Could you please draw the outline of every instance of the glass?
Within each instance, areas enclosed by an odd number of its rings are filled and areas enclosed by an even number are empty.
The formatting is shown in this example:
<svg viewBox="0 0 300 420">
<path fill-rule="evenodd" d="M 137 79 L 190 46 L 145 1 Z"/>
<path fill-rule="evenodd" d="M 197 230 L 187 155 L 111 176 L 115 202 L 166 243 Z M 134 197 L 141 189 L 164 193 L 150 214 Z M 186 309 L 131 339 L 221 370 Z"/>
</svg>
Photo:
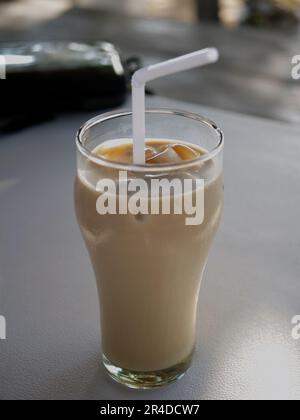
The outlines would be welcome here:
<svg viewBox="0 0 300 420">
<path fill-rule="evenodd" d="M 100 298 L 103 357 L 103 363 L 109 375 L 116 381 L 129 387 L 141 389 L 155 388 L 175 382 L 185 374 L 191 364 L 195 346 L 197 309 L 200 287 L 210 248 L 221 218 L 223 207 L 223 134 L 213 122 L 192 113 L 163 109 L 146 111 L 146 127 L 147 139 L 173 140 L 177 143 L 182 142 L 204 149 L 206 153 L 193 160 L 157 165 L 132 165 L 108 161 L 95 154 L 95 148 L 108 141 L 119 139 L 132 139 L 132 116 L 130 112 L 109 113 L 98 117 L 86 123 L 80 130 L 77 137 L 78 170 L 75 186 L 75 201 L 77 218 L 94 267 Z M 99 215 L 96 209 L 98 196 L 97 185 L 103 178 L 117 181 L 121 171 L 128 173 L 128 179 L 143 179 L 148 185 L 151 180 L 204 179 L 204 220 L 201 225 L 187 226 L 185 214 L 153 214 Z"/>
</svg>

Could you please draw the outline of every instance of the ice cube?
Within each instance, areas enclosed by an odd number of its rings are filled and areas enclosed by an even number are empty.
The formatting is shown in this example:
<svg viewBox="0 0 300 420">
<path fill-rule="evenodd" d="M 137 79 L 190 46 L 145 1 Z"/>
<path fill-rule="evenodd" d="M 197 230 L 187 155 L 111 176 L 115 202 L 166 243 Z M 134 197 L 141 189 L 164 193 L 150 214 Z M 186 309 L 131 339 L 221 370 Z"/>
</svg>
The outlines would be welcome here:
<svg viewBox="0 0 300 420">
<path fill-rule="evenodd" d="M 176 152 L 171 146 L 172 145 L 167 145 L 157 149 L 155 153 L 151 157 L 147 159 L 147 163 L 150 164 L 161 164 L 176 163 L 181 161 L 181 160 L 179 156 Z"/>
</svg>

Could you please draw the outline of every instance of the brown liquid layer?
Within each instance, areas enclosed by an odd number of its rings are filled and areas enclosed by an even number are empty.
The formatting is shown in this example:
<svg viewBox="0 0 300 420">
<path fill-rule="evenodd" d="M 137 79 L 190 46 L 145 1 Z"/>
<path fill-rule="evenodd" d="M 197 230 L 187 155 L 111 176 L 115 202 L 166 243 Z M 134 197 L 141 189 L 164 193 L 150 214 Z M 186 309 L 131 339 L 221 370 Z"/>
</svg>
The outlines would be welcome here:
<svg viewBox="0 0 300 420">
<path fill-rule="evenodd" d="M 146 163 L 150 165 L 160 164 L 175 163 L 197 159 L 206 152 L 203 151 L 184 144 L 172 142 L 164 140 L 148 140 L 145 147 Z M 133 162 L 133 148 L 132 143 L 125 143 L 112 147 L 108 147 L 104 145 L 97 148 L 94 153 L 110 161 L 121 163 L 132 164 Z"/>
</svg>

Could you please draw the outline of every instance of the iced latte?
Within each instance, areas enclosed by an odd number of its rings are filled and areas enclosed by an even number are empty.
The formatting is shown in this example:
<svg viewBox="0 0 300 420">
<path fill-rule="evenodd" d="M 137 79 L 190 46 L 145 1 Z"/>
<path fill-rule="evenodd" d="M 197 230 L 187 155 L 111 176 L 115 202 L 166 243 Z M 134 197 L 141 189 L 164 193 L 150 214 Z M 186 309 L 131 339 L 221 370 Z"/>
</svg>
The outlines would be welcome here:
<svg viewBox="0 0 300 420">
<path fill-rule="evenodd" d="M 197 306 L 201 282 L 211 245 L 220 222 L 223 205 L 223 185 L 221 156 L 216 153 L 211 158 L 207 145 L 195 144 L 189 141 L 164 139 L 148 139 L 146 143 L 146 164 L 144 168 L 133 167 L 132 162 L 132 142 L 128 138 L 97 141 L 93 138 L 90 154 L 79 153 L 78 168 L 75 190 L 75 200 L 77 217 L 95 272 L 100 300 L 103 358 L 106 369 L 113 378 L 129 386 L 139 388 L 150 388 L 174 382 L 184 374 L 190 365 L 196 341 Z M 127 171 L 128 181 L 142 178 L 148 185 L 153 179 L 184 180 L 204 179 L 203 219 L 200 224 L 188 225 L 186 213 L 174 214 L 176 193 L 170 193 L 171 214 L 104 214 L 100 214 L 97 208 L 97 201 L 102 194 L 97 187 L 99 180 L 107 178 L 116 184 L 120 183 L 119 172 Z M 196 202 L 196 187 L 182 193 L 189 196 L 191 202 Z M 121 198 L 118 187 L 116 191 L 117 209 Z M 157 199 L 163 201 L 158 192 Z M 144 199 L 151 200 L 150 195 Z"/>
</svg>

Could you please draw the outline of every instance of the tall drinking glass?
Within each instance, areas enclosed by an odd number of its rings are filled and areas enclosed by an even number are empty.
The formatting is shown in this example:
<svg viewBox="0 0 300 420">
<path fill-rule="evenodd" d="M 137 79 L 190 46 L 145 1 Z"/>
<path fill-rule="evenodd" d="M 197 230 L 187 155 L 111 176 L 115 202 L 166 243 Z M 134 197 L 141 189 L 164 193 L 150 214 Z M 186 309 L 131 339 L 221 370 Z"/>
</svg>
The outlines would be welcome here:
<svg viewBox="0 0 300 420">
<path fill-rule="evenodd" d="M 186 112 L 163 109 L 146 111 L 146 125 L 147 139 L 171 140 L 178 144 L 184 143 L 203 152 L 195 159 L 164 164 L 141 166 L 107 160 L 94 152 L 99 146 L 115 141 L 130 141 L 132 137 L 132 116 L 130 112 L 119 112 L 102 115 L 86 123 L 80 130 L 77 137 L 78 169 L 75 185 L 75 203 L 78 222 L 94 268 L 100 298 L 103 363 L 110 376 L 115 380 L 129 387 L 143 389 L 159 387 L 176 381 L 182 377 L 191 365 L 196 339 L 197 306 L 201 282 L 212 242 L 220 222 L 223 206 L 223 134 L 216 124 L 198 115 Z M 187 223 L 187 214 L 172 213 L 168 214 L 99 214 L 96 203 L 103 192 L 99 192 L 98 182 L 107 179 L 120 184 L 120 173 L 127 174 L 128 180 L 144 180 L 147 186 L 152 180 L 204 180 L 203 218 L 200 224 Z M 192 189 L 186 194 L 195 201 L 197 191 Z"/>
</svg>

